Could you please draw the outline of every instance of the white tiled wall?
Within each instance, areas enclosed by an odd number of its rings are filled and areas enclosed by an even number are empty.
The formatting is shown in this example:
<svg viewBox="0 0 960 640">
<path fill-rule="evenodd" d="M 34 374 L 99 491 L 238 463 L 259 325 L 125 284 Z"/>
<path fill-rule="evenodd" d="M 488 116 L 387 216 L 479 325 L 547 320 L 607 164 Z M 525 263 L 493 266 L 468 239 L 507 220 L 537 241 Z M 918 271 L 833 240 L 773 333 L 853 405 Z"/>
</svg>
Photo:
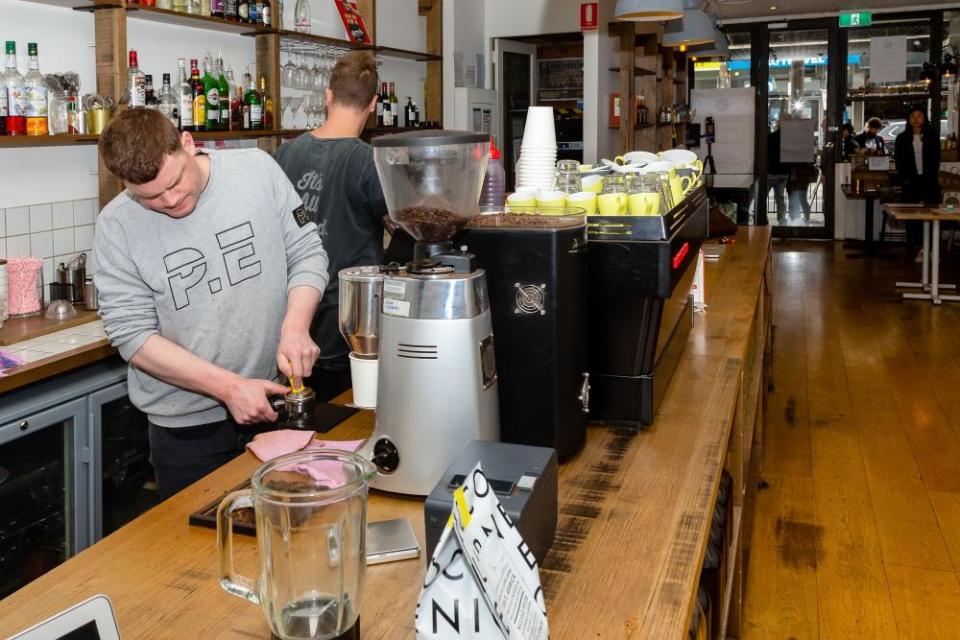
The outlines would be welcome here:
<svg viewBox="0 0 960 640">
<path fill-rule="evenodd" d="M 53 281 L 56 268 L 60 263 L 68 264 L 80 252 L 87 254 L 89 271 L 91 265 L 90 257 L 94 233 L 95 216 L 98 205 L 96 199 L 77 200 L 42 204 L 0 210 L 0 257 L 31 256 L 44 258 L 43 275 L 45 285 Z M 49 288 L 45 286 L 45 297 L 49 298 Z"/>
</svg>

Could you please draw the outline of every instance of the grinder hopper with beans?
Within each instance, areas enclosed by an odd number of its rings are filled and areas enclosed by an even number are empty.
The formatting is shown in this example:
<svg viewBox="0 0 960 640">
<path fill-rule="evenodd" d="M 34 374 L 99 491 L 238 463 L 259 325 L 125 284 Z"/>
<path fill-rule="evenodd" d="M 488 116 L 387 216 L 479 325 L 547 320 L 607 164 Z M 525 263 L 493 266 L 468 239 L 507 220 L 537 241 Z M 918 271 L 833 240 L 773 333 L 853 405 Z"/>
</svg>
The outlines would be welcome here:
<svg viewBox="0 0 960 640">
<path fill-rule="evenodd" d="M 375 285 L 357 283 L 358 274 L 341 272 L 341 292 L 381 288 L 376 336 L 378 359 L 375 431 L 363 450 L 378 468 L 370 486 L 385 491 L 422 496 L 428 495 L 464 446 L 471 440 L 499 440 L 499 409 L 493 335 L 485 272 L 476 266 L 476 258 L 463 247 L 453 249 L 451 238 L 478 214 L 478 201 L 486 169 L 489 138 L 485 135 L 461 131 L 426 130 L 374 138 L 374 159 L 391 219 L 417 241 L 412 262 L 404 266 L 391 265 L 377 269 L 383 278 Z M 344 326 L 362 305 L 341 303 L 341 329 L 356 354 L 359 343 L 355 330 Z"/>
</svg>

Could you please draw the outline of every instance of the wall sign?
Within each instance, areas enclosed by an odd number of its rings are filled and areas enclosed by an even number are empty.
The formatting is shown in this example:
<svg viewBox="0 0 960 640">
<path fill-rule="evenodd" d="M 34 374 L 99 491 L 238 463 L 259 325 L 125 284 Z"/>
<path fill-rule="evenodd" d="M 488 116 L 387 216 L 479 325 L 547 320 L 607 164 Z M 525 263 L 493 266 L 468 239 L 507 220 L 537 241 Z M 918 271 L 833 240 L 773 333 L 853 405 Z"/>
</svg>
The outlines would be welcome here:
<svg viewBox="0 0 960 640">
<path fill-rule="evenodd" d="M 373 40 L 370 36 L 355 0 L 334 0 L 344 26 L 348 39 L 352 42 L 360 44 L 373 44 Z"/>
<path fill-rule="evenodd" d="M 580 5 L 580 25 L 581 31 L 594 30 L 598 29 L 598 2 L 587 2 Z"/>
</svg>

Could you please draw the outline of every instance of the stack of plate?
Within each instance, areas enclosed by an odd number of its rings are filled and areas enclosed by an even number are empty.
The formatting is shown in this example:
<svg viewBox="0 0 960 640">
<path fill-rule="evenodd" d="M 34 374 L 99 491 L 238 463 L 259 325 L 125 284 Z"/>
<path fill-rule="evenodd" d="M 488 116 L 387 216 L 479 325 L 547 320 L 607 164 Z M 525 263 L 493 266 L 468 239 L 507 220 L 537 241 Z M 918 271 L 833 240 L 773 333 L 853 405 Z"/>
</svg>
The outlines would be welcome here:
<svg viewBox="0 0 960 640">
<path fill-rule="evenodd" d="M 529 107 L 516 172 L 516 190 L 551 189 L 554 185 L 557 150 L 553 107 Z"/>
</svg>

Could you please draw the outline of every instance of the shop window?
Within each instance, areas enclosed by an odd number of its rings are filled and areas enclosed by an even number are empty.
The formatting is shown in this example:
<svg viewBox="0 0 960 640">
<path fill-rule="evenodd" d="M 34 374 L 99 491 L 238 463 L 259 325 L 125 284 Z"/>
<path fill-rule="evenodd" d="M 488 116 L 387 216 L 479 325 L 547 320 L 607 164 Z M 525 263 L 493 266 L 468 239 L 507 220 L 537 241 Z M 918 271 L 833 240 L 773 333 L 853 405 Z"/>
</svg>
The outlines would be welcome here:
<svg viewBox="0 0 960 640">
<path fill-rule="evenodd" d="M 729 57 L 726 61 L 713 57 L 704 57 L 697 56 L 695 51 L 690 52 L 694 72 L 692 89 L 738 88 L 751 86 L 750 80 L 751 62 L 750 32 L 731 32 L 726 34 L 729 42 Z"/>
</svg>

